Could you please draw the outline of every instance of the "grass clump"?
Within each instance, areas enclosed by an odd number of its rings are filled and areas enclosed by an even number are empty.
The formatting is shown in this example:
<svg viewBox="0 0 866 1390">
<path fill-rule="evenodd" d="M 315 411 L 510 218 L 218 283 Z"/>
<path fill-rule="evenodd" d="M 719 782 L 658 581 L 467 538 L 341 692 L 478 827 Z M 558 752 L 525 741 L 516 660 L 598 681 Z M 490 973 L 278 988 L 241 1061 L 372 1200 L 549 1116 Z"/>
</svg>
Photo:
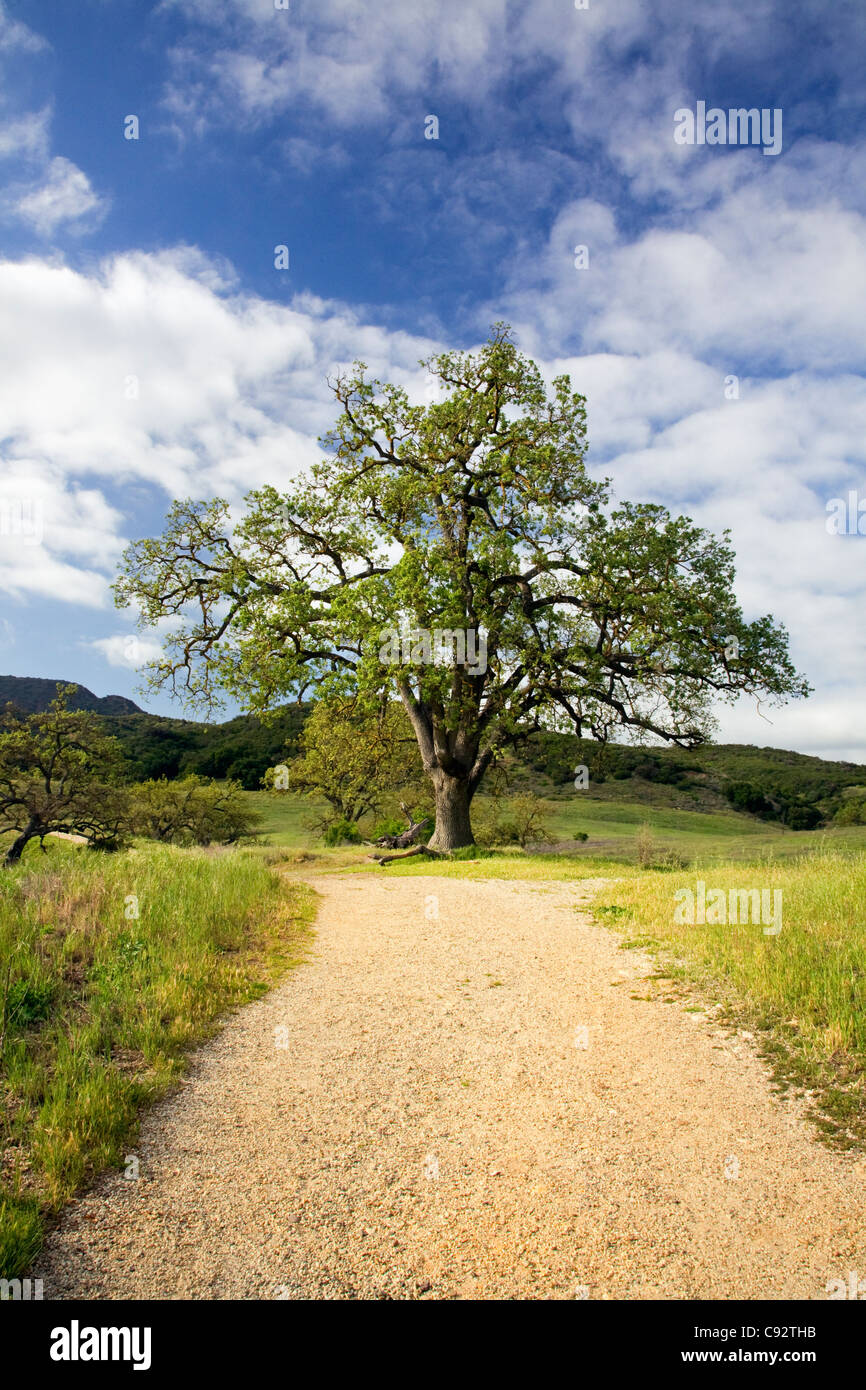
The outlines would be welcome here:
<svg viewBox="0 0 866 1390">
<path fill-rule="evenodd" d="M 308 889 L 282 881 L 261 857 L 238 852 L 215 855 L 203 850 L 147 846 L 107 857 L 84 850 L 26 854 L 20 866 L 0 877 L 0 1277 L 16 1277 L 38 1252 L 46 1222 L 81 1184 L 104 1167 L 120 1163 L 140 1108 L 164 1092 L 184 1069 L 186 1050 L 213 1032 L 225 1011 L 256 997 L 302 954 L 312 899 Z"/>
</svg>

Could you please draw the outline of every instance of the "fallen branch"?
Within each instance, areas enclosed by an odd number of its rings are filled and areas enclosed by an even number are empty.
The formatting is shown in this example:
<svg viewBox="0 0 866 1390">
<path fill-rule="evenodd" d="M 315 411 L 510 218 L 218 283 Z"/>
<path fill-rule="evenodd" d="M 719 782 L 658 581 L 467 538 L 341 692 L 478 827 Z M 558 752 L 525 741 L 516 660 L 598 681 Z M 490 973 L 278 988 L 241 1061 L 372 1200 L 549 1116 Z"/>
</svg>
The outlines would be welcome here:
<svg viewBox="0 0 866 1390">
<path fill-rule="evenodd" d="M 401 807 L 407 819 L 408 824 L 405 830 L 395 835 L 384 835 L 369 843 L 381 847 L 391 849 L 405 849 L 414 843 L 424 826 L 431 822 L 431 817 L 426 817 L 417 822 L 413 822 L 409 809 L 401 802 Z"/>
<path fill-rule="evenodd" d="M 449 857 L 446 853 L 432 849 L 424 845 L 418 845 L 404 853 L 385 856 L 371 855 L 368 859 L 383 866 L 400 859 L 405 859 L 420 854 L 424 854 L 436 858 L 445 858 Z"/>
</svg>

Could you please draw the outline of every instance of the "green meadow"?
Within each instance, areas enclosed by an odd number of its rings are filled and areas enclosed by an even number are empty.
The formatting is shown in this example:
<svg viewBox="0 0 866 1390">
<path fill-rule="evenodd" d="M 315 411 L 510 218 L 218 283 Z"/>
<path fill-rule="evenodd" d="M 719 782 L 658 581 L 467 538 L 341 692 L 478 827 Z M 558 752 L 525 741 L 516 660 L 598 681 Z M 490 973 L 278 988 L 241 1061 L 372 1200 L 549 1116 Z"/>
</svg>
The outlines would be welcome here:
<svg viewBox="0 0 866 1390">
<path fill-rule="evenodd" d="M 648 824 L 660 850 L 668 850 L 689 860 L 746 862 L 795 857 L 825 846 L 846 854 L 866 849 L 866 826 L 832 827 L 811 831 L 798 831 L 724 809 L 710 812 L 661 808 L 636 801 L 632 803 L 584 798 L 576 790 L 571 797 L 543 798 L 544 818 L 549 828 L 551 845 L 575 858 L 629 863 L 636 861 L 636 836 L 641 826 Z M 247 797 L 263 819 L 258 833 L 270 845 L 319 853 L 328 864 L 335 855 L 323 849 L 320 835 L 308 824 L 325 810 L 325 802 L 284 793 L 248 792 Z M 482 809 L 493 804 L 495 799 L 479 795 L 473 804 Z M 580 831 L 589 837 L 584 843 L 573 840 Z M 364 857 L 360 849 L 353 852 L 353 858 Z M 508 797 L 498 801 L 507 809 Z M 335 859 L 341 863 L 344 857 L 338 852 Z"/>
</svg>

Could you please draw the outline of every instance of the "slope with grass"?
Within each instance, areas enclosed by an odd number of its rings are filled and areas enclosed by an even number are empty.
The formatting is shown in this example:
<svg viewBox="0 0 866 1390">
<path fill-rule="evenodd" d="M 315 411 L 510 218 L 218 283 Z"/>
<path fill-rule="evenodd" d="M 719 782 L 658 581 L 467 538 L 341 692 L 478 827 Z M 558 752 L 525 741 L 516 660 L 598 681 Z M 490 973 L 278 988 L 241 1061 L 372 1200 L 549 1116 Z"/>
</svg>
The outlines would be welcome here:
<svg viewBox="0 0 866 1390">
<path fill-rule="evenodd" d="M 109 857 L 54 842 L 49 853 L 29 852 L 17 869 L 0 874 L 0 1277 L 14 1277 L 31 1261 L 43 1238 L 46 1223 L 75 1190 L 101 1168 L 121 1161 L 140 1107 L 162 1093 L 183 1072 L 186 1049 L 213 1031 L 222 1013 L 258 995 L 300 956 L 310 912 L 310 897 L 302 888 L 284 886 L 262 855 L 159 848 L 149 845 Z"/>
<path fill-rule="evenodd" d="M 845 853 L 866 849 L 866 826 L 836 827 L 813 831 L 793 831 L 780 824 L 767 823 L 724 807 L 714 812 L 653 807 L 641 802 L 610 802 L 589 797 L 573 790 L 569 799 L 542 798 L 543 819 L 549 830 L 549 842 L 576 857 L 628 864 L 636 861 L 638 833 L 643 825 L 649 826 L 661 851 L 685 859 L 758 861 L 768 856 L 783 859 L 827 846 Z M 264 843 L 300 851 L 323 853 L 321 832 L 313 828 L 313 821 L 327 809 L 326 803 L 283 792 L 247 793 L 251 804 L 262 817 L 260 833 Z M 492 798 L 480 793 L 475 803 L 481 815 L 494 806 L 507 820 L 509 797 Z M 580 844 L 573 838 L 581 831 L 589 838 Z M 372 820 L 361 824 L 369 834 Z M 360 849 L 354 857 L 364 858 Z"/>
<path fill-rule="evenodd" d="M 716 1002 L 720 1014 L 756 1033 L 780 1083 L 804 1089 L 815 1101 L 817 1123 L 835 1145 L 862 1148 L 866 1143 L 866 926 L 862 914 L 866 895 L 866 853 L 845 855 L 825 849 L 785 862 L 766 861 L 760 865 L 697 865 L 687 872 L 653 873 L 617 883 L 598 903 L 601 919 L 627 934 L 632 945 L 655 952 L 667 977 L 697 985 Z M 780 891 L 782 929 L 777 936 L 766 935 L 752 923 L 725 921 L 677 921 L 678 893 L 687 888 L 697 897 L 699 881 L 709 890 L 721 889 L 728 904 L 733 890 Z"/>
</svg>

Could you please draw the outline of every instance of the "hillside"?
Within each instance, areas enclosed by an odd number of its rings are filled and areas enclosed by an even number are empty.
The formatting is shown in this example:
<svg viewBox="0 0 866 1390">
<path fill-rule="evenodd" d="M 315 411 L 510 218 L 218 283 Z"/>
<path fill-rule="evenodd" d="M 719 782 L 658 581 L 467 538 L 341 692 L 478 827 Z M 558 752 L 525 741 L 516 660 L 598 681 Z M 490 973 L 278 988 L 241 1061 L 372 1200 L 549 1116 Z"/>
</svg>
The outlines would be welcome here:
<svg viewBox="0 0 866 1390">
<path fill-rule="evenodd" d="M 588 768 L 589 784 L 583 794 L 590 799 L 708 812 L 734 809 L 768 821 L 778 821 L 793 829 L 812 829 L 835 814 L 849 795 L 866 794 L 866 766 L 854 763 L 827 760 L 794 751 L 748 745 L 709 744 L 694 750 L 614 744 L 603 745 L 566 734 L 540 733 L 532 736 L 520 764 L 514 763 L 512 776 L 518 783 L 522 778 L 546 796 L 572 796 L 576 768 L 582 765 Z"/>
<path fill-rule="evenodd" d="M 170 778 L 195 773 L 202 776 L 237 780 L 248 790 L 258 789 L 266 769 L 297 754 L 299 737 L 310 706 L 290 705 L 278 710 L 266 721 L 253 716 L 239 716 L 218 725 L 141 713 L 108 716 L 105 729 L 120 740 L 130 764 L 131 774 L 137 781 L 164 776 Z"/>
<path fill-rule="evenodd" d="M 11 702 L 19 710 L 27 714 L 45 711 L 56 695 L 58 687 L 68 682 L 50 679 L 4 675 L 0 677 L 0 708 Z M 118 695 L 99 697 L 84 686 L 78 685 L 75 693 L 69 700 L 70 709 L 89 710 L 107 715 L 132 714 L 144 713 L 133 701 Z"/>
<path fill-rule="evenodd" d="M 712 744 L 693 750 L 599 743 L 564 733 L 540 732 L 531 734 L 524 749 L 503 759 L 501 785 L 504 794 L 529 789 L 549 799 L 572 798 L 576 768 L 586 766 L 590 782 L 581 794 L 589 800 L 709 813 L 733 810 L 805 831 L 833 818 L 846 800 L 866 798 L 866 766 L 764 746 Z M 237 780 L 248 790 L 257 790 L 267 768 L 297 755 L 300 735 L 311 707 L 309 703 L 285 705 L 266 720 L 246 714 L 215 724 L 145 713 L 131 701 L 119 696 L 98 697 L 81 686 L 72 705 L 105 715 L 107 731 L 122 741 L 133 779 L 192 774 Z M 22 710 L 45 709 L 59 682 L 33 678 L 0 676 L 0 705 L 11 699 Z M 494 790 L 495 782 L 489 780 L 484 790 Z"/>
</svg>

